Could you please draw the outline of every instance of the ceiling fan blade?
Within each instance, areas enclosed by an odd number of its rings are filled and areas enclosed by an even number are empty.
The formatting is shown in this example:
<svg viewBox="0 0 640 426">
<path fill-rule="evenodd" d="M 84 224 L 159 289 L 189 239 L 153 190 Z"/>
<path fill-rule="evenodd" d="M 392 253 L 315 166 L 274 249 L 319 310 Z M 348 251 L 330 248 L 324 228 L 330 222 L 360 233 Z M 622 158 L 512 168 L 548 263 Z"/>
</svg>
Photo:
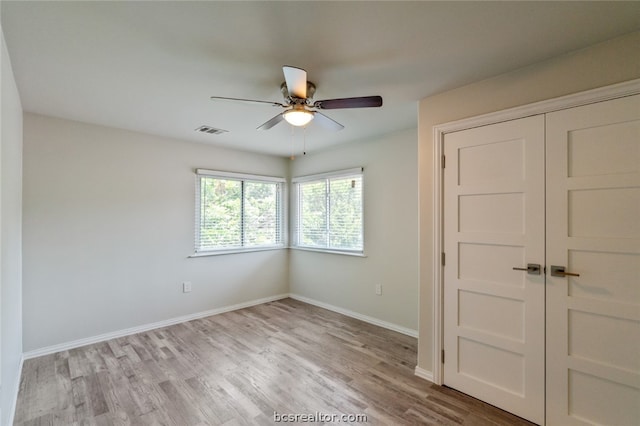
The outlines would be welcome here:
<svg viewBox="0 0 640 426">
<path fill-rule="evenodd" d="M 316 101 L 313 105 L 314 108 L 323 109 L 335 109 L 358 108 L 378 107 L 382 106 L 383 101 L 381 96 L 369 96 L 365 97 L 359 97 L 335 99 L 323 100 Z"/>
<path fill-rule="evenodd" d="M 344 126 L 332 119 L 325 115 L 321 113 L 316 111 L 314 114 L 314 121 L 320 125 L 330 130 L 338 131 L 343 129 Z"/>
<path fill-rule="evenodd" d="M 257 130 L 266 130 L 270 129 L 276 125 L 277 124 L 284 120 L 284 113 L 280 113 L 258 127 L 257 126 Z"/>
<path fill-rule="evenodd" d="M 278 102 L 269 101 L 253 100 L 249 99 L 233 98 L 227 97 L 211 96 L 210 99 L 215 100 L 236 101 L 253 103 L 268 104 L 275 106 L 285 107 L 287 106 L 283 104 Z"/>
<path fill-rule="evenodd" d="M 286 83 L 288 90 L 290 96 L 303 99 L 307 99 L 307 72 L 303 69 L 295 67 L 287 66 L 283 66 L 283 71 Z"/>
</svg>

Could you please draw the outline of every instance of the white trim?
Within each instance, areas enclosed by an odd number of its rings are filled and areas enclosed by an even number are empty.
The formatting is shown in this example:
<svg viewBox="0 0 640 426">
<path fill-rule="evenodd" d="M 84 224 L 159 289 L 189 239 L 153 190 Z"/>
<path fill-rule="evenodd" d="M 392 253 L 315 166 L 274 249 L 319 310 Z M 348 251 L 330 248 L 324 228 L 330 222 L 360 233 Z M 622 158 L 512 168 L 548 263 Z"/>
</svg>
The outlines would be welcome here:
<svg viewBox="0 0 640 426">
<path fill-rule="evenodd" d="M 387 329 L 406 335 L 417 338 L 418 336 L 418 331 L 375 318 L 346 309 L 312 299 L 292 293 L 288 296 L 293 299 L 329 310 L 335 312 Z"/>
<path fill-rule="evenodd" d="M 356 168 L 348 169 L 322 173 L 318 174 L 296 177 L 292 178 L 292 183 L 298 183 L 310 181 L 317 180 L 347 176 L 363 174 L 363 167 L 358 167 Z"/>
<path fill-rule="evenodd" d="M 533 103 L 525 105 L 445 123 L 434 126 L 434 130 L 437 129 L 442 133 L 448 133 L 526 117 L 534 115 L 543 114 L 575 107 L 633 95 L 640 93 L 640 79 L 636 79 L 608 86 L 589 90 Z"/>
<path fill-rule="evenodd" d="M 29 359 L 51 354 L 121 337 L 143 332 L 210 316 L 241 309 L 257 305 L 287 298 L 288 294 L 277 295 L 219 308 L 182 316 L 134 327 L 85 338 L 46 347 L 26 352 L 23 355 L 24 359 Z"/>
<path fill-rule="evenodd" d="M 254 300 L 233 305 L 169 319 L 116 331 L 33 350 L 23 353 L 20 364 L 20 373 L 22 369 L 22 362 L 26 360 L 88 345 L 134 334 L 148 331 L 210 316 L 241 309 L 274 301 L 289 298 L 313 305 L 387 329 L 416 338 L 418 337 L 418 331 L 349 310 L 292 293 L 288 293 Z M 419 376 L 425 378 L 430 376 Z"/>
<path fill-rule="evenodd" d="M 196 169 L 196 174 L 199 175 L 217 177 L 225 177 L 238 180 L 260 181 L 273 182 L 278 182 L 285 183 L 286 179 L 281 177 L 267 176 L 235 172 L 231 172 L 217 171 L 205 169 Z"/>
<path fill-rule="evenodd" d="M 414 374 L 418 377 L 422 378 L 431 382 L 433 382 L 433 374 L 432 372 L 416 366 L 414 372 Z"/>
<path fill-rule="evenodd" d="M 16 410 L 20 387 L 22 373 L 25 356 L 21 355 L 18 368 L 16 385 L 15 390 L 9 410 L 8 425 L 13 425 L 14 423 L 15 414 Z"/>
<path fill-rule="evenodd" d="M 443 348 L 442 335 L 443 320 L 442 279 L 443 272 L 441 262 L 441 254 L 443 250 L 442 210 L 443 178 L 442 159 L 444 136 L 448 133 L 546 113 L 633 95 L 640 93 L 640 79 L 636 79 L 625 82 L 534 103 L 478 116 L 441 124 L 433 127 L 433 165 L 434 173 L 433 210 L 434 218 L 433 222 L 434 252 L 432 261 L 433 269 L 433 343 L 432 359 L 433 383 L 443 385 L 443 371 L 440 354 Z"/>
<path fill-rule="evenodd" d="M 229 249 L 209 250 L 197 252 L 186 257 L 193 258 L 212 256 L 253 252 L 277 250 L 287 249 L 288 247 L 283 243 L 277 245 L 263 246 L 257 246 L 253 247 L 243 248 L 242 247 Z"/>
<path fill-rule="evenodd" d="M 438 385 L 443 385 L 443 379 L 442 364 L 438 361 L 442 358 L 440 356 L 443 346 L 443 326 L 442 322 L 443 308 L 443 294 L 441 286 L 443 281 L 442 254 L 444 250 L 443 231 L 443 172 L 442 163 L 444 134 L 440 133 L 439 127 L 435 126 L 433 133 L 433 142 L 434 161 L 433 174 L 434 189 L 433 190 L 433 268 L 433 299 L 432 320 L 433 328 L 432 375 L 432 382 Z"/>
<path fill-rule="evenodd" d="M 343 255 L 359 257 L 368 257 L 363 251 L 353 251 L 335 250 L 322 248 L 318 248 L 303 246 L 291 246 L 290 249 L 297 250 L 305 251 L 316 252 L 331 254 Z"/>
</svg>

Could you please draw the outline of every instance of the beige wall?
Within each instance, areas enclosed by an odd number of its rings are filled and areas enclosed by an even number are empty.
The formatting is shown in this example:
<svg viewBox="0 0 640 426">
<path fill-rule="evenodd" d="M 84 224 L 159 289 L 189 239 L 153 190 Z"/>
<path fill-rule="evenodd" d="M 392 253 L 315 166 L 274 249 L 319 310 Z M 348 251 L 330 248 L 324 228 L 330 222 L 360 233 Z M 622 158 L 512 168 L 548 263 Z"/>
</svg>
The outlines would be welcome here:
<svg viewBox="0 0 640 426">
<path fill-rule="evenodd" d="M 418 328 L 418 223 L 417 128 L 306 155 L 295 160 L 229 150 L 28 113 L 24 114 L 24 351 L 33 351 L 169 319 L 288 293 L 293 293 L 411 331 Z M 195 167 L 277 176 L 310 174 L 357 166 L 365 167 L 365 258 L 294 250 L 279 250 L 187 259 L 193 252 Z M 192 281 L 193 291 L 185 295 L 181 290 L 182 281 Z M 374 295 L 375 284 L 383 284 L 383 296 Z"/>
<path fill-rule="evenodd" d="M 529 67 L 425 98 L 419 103 L 419 147 L 420 241 L 420 321 L 418 367 L 432 372 L 432 320 L 433 228 L 433 143 L 432 130 L 435 125 L 496 111 L 634 79 L 640 78 L 640 32 L 636 32 Z"/>
<path fill-rule="evenodd" d="M 24 117 L 24 278 L 23 290 L 24 310 L 24 351 L 30 351 L 130 328 L 288 293 L 287 270 L 287 249 L 195 258 L 188 258 L 194 251 L 195 167 L 284 177 L 289 161 L 283 158 L 224 149 L 100 126 L 26 113 Z M 192 293 L 182 293 L 182 281 L 192 281 Z"/>
<path fill-rule="evenodd" d="M 21 103 L 1 28 L 0 27 L 1 43 L 1 108 L 0 126 L 1 130 L 0 159 L 0 332 L 0 425 L 8 425 L 13 414 L 12 409 L 18 390 L 21 358 L 22 354 L 22 138 L 22 110 Z"/>
<path fill-rule="evenodd" d="M 415 335 L 418 325 L 418 235 L 416 231 L 418 219 L 417 176 L 417 133 L 415 128 L 363 141 L 346 144 L 336 148 L 310 154 L 291 162 L 291 175 L 295 177 L 362 166 L 364 170 L 364 236 L 366 257 L 358 257 L 290 249 L 290 293 L 381 321 Z M 382 296 L 375 295 L 375 284 L 382 284 Z"/>
</svg>

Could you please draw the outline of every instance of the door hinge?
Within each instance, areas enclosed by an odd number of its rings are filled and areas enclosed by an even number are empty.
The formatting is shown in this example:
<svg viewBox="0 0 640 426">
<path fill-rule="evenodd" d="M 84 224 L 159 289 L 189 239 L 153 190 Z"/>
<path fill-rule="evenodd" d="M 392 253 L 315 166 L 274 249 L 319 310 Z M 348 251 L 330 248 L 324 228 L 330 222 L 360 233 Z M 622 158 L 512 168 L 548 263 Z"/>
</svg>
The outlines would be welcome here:
<svg viewBox="0 0 640 426">
<path fill-rule="evenodd" d="M 445 362 L 445 351 L 444 348 L 441 352 L 441 361 L 443 365 Z"/>
<path fill-rule="evenodd" d="M 447 158 L 443 155 L 441 160 L 442 164 L 442 168 L 445 168 L 446 164 L 446 160 L 444 159 Z"/>
<path fill-rule="evenodd" d="M 441 254 L 441 262 L 442 266 L 445 266 L 446 261 L 445 258 L 445 254 L 443 251 Z"/>
</svg>

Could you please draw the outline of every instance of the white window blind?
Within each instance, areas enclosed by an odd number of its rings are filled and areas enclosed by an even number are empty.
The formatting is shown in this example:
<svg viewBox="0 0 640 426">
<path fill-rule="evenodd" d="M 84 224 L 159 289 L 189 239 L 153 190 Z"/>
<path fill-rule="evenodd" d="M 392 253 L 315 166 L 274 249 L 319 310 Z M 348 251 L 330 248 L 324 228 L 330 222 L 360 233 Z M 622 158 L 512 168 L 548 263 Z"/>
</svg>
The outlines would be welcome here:
<svg viewBox="0 0 640 426">
<path fill-rule="evenodd" d="M 294 245 L 301 248 L 317 249 L 329 251 L 363 253 L 363 183 L 362 168 L 341 171 L 297 178 L 293 180 L 297 201 L 296 228 L 295 232 Z"/>
<path fill-rule="evenodd" d="M 283 247 L 283 202 L 284 178 L 279 178 L 197 169 L 196 174 L 196 204 L 195 249 L 196 253 L 213 253 Z"/>
</svg>

